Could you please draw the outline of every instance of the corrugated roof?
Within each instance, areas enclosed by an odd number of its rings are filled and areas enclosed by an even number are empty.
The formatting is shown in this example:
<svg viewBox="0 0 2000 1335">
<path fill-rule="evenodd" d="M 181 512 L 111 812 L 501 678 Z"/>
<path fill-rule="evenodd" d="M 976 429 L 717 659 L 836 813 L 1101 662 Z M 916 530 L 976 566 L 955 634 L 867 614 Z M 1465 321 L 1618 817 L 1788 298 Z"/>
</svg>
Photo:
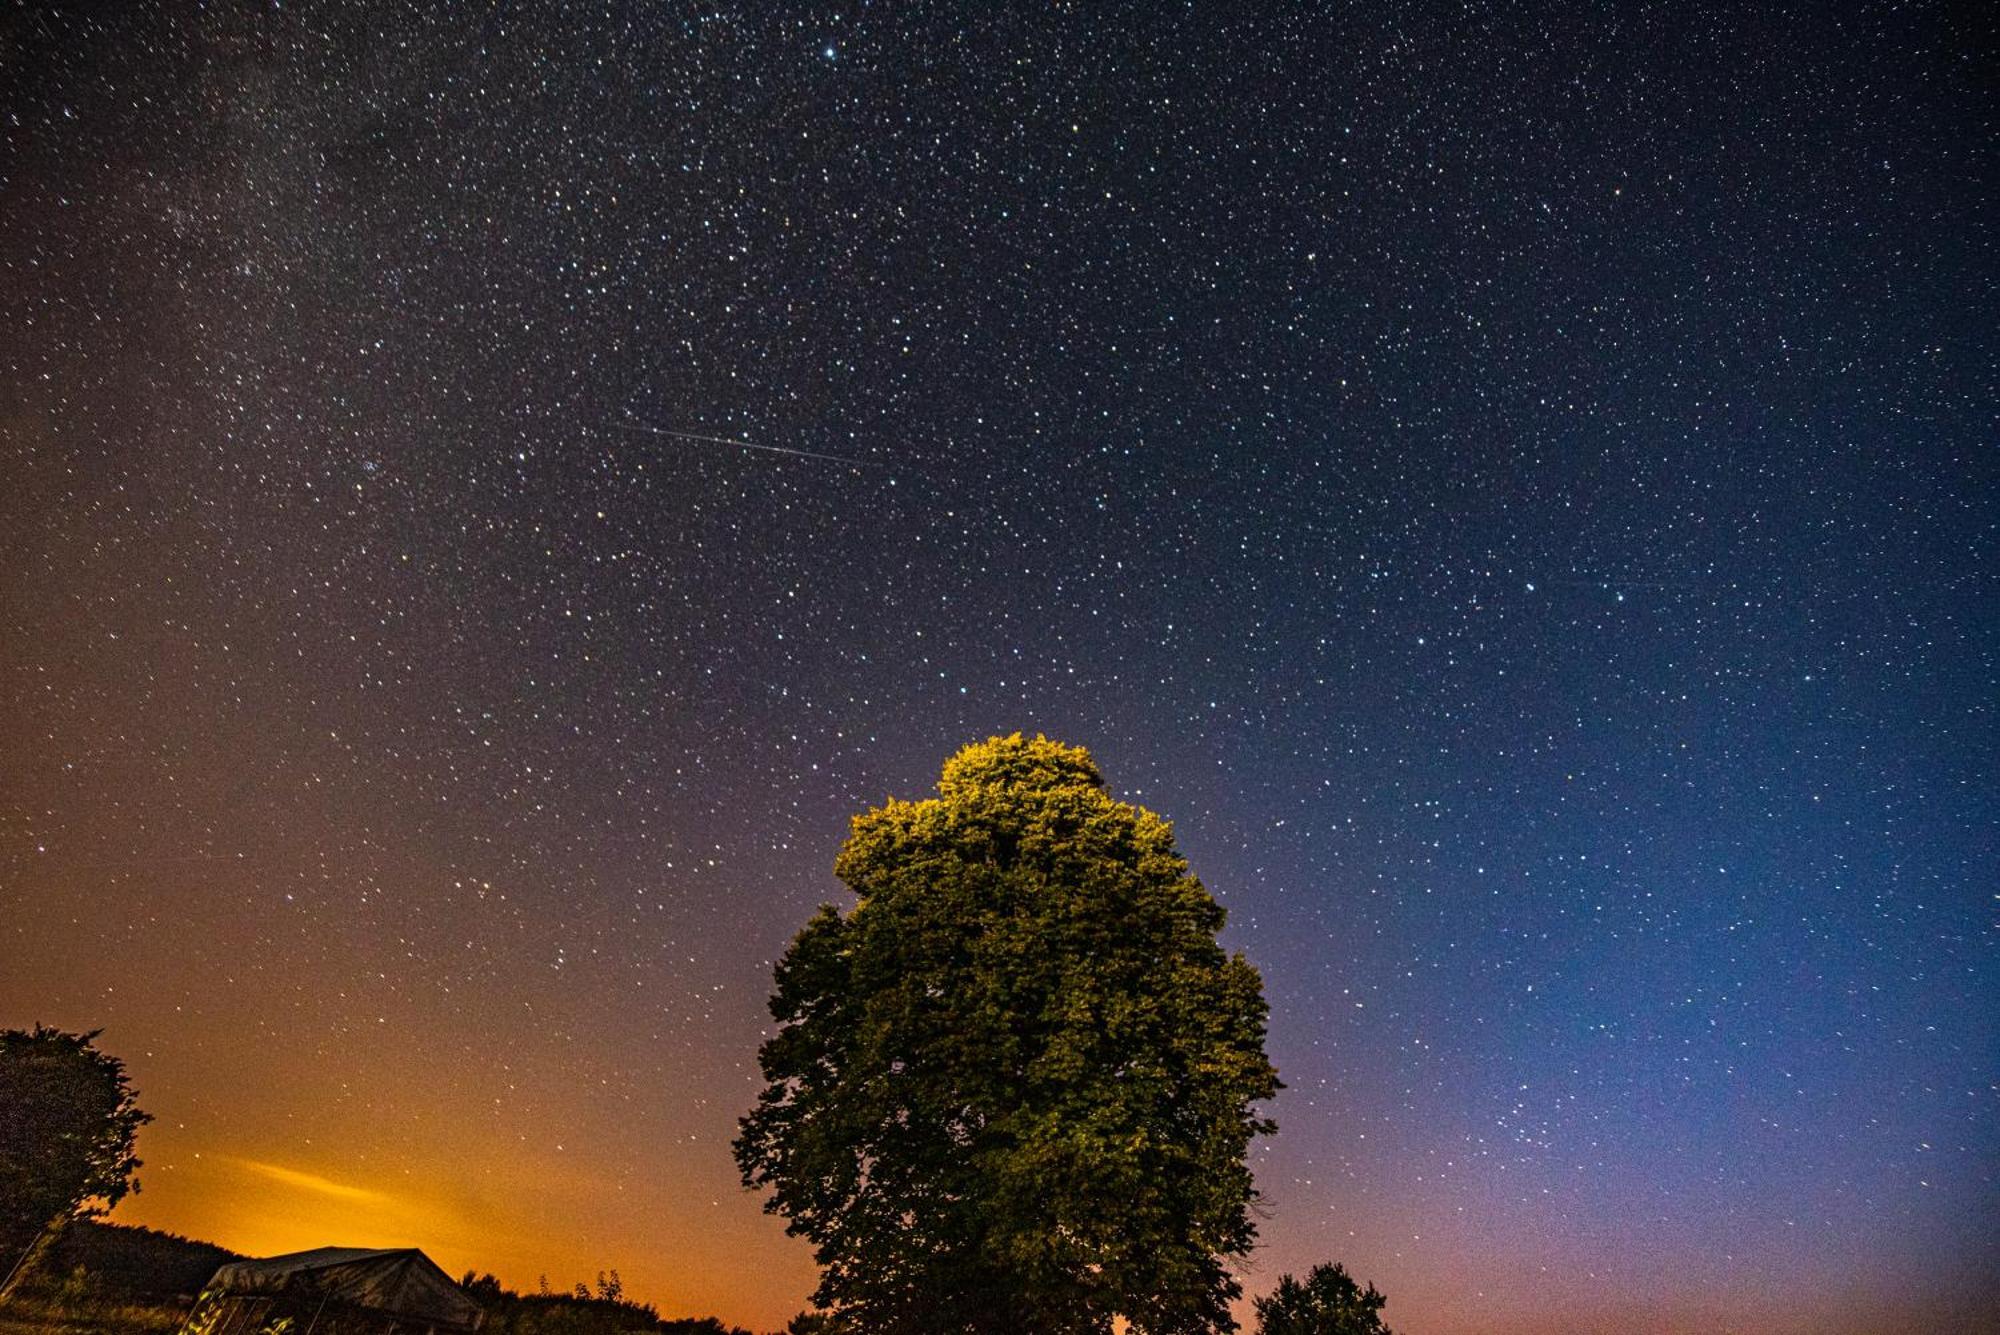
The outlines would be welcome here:
<svg viewBox="0 0 2000 1335">
<path fill-rule="evenodd" d="M 417 1248 L 376 1249 L 337 1247 L 330 1246 L 266 1258 L 251 1258 L 225 1264 L 216 1271 L 218 1280 L 225 1275 L 281 1275 L 372 1259 L 414 1256 L 423 1257 L 423 1253 Z"/>
</svg>

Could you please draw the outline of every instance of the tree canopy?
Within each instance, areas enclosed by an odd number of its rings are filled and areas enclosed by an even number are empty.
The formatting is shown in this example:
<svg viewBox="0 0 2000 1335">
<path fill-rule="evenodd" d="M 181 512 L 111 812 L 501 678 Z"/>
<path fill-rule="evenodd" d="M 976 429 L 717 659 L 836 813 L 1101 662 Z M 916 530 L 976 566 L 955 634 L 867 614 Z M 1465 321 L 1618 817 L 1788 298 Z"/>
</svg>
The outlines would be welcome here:
<svg viewBox="0 0 2000 1335">
<path fill-rule="evenodd" d="M 1256 1299 L 1254 1306 L 1259 1319 L 1259 1335 L 1392 1335 L 1379 1315 L 1387 1300 L 1371 1283 L 1364 1291 L 1339 1263 L 1315 1265 L 1303 1283 L 1286 1274 L 1272 1295 Z"/>
<path fill-rule="evenodd" d="M 1264 1049 L 1266 1007 L 1257 970 L 1216 942 L 1225 914 L 1178 853 L 1167 821 L 1112 797 L 1087 751 L 1019 734 L 967 747 L 946 763 L 935 799 L 889 802 L 857 817 L 834 871 L 858 899 L 850 912 L 822 905 L 778 964 L 771 1010 L 780 1027 L 759 1052 L 766 1086 L 734 1147 L 746 1184 L 772 1191 L 766 1206 L 813 1243 L 824 1273 L 814 1299 L 838 1329 L 909 1335 L 955 1332 L 1107 1333 L 1116 1313 L 1142 1335 L 1233 1330 L 1227 1303 L 1241 1292 L 1226 1264 L 1253 1244 L 1248 1143 L 1274 1126 L 1253 1107 L 1280 1088 Z"/>
<path fill-rule="evenodd" d="M 135 1132 L 150 1117 L 139 1109 L 120 1060 L 95 1049 L 96 1031 L 77 1035 L 38 1025 L 32 1030 L 0 1030 L 0 1243 L 5 1243 L 3 1266 L 18 1269 L 16 1258 L 53 1224 L 107 1210 L 137 1185 L 132 1176 L 141 1163 L 134 1153 Z"/>
</svg>

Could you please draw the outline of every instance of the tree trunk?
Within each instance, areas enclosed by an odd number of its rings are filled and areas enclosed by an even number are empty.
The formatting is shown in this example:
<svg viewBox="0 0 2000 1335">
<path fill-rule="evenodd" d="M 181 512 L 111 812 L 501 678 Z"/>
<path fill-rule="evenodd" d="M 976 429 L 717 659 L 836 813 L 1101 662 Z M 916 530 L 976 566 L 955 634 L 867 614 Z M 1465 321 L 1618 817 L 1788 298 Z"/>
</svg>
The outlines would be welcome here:
<svg viewBox="0 0 2000 1335">
<path fill-rule="evenodd" d="M 0 1305 L 9 1301 L 22 1282 L 35 1270 L 61 1235 L 66 1218 L 57 1218 L 46 1225 L 14 1260 L 11 1268 L 0 1282 Z"/>
</svg>

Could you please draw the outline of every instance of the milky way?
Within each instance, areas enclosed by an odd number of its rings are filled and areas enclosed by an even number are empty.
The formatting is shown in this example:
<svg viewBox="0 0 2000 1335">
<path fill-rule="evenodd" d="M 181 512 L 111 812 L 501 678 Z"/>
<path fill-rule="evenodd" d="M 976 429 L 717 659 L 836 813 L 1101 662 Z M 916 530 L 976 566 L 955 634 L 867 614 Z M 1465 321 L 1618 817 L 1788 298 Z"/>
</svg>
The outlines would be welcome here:
<svg viewBox="0 0 2000 1335">
<path fill-rule="evenodd" d="M 660 1307 L 775 1328 L 812 1288 L 810 1258 L 737 1182 L 726 1143 L 753 1094 L 771 960 L 822 899 L 848 816 L 890 795 L 922 796 L 958 745 L 1021 728 L 1091 747 L 1116 792 L 1164 813 L 1268 986 L 1281 1132 L 1255 1152 L 1266 1216 L 1249 1291 L 1327 1258 L 1380 1285 L 1401 1332 L 1937 1331 L 1992 1310 L 1999 1206 L 1994 386 L 1989 114 L 1974 39 L 1938 6 L 1557 8 L 1381 4 L 1313 14 L 1241 5 L 797 10 L 630 6 L 578 13 L 138 5 L 10 10 L 0 40 L 0 1019 L 102 1029 L 156 1115 L 129 1218 L 252 1250 L 414 1241 L 448 1265 L 567 1285 L 609 1265 Z"/>
</svg>

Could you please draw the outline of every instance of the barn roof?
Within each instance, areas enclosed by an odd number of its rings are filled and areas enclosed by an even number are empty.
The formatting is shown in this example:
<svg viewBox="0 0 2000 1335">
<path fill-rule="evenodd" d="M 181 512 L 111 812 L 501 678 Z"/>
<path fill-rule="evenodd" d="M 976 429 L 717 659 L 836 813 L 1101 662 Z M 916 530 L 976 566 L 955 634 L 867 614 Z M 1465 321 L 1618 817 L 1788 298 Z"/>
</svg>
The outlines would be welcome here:
<svg viewBox="0 0 2000 1335">
<path fill-rule="evenodd" d="M 313 1295 L 410 1319 L 471 1329 L 479 1325 L 484 1311 L 439 1267 L 418 1249 L 369 1249 L 327 1247 L 273 1257 L 232 1262 L 219 1267 L 207 1288 L 216 1295 Z"/>
</svg>

